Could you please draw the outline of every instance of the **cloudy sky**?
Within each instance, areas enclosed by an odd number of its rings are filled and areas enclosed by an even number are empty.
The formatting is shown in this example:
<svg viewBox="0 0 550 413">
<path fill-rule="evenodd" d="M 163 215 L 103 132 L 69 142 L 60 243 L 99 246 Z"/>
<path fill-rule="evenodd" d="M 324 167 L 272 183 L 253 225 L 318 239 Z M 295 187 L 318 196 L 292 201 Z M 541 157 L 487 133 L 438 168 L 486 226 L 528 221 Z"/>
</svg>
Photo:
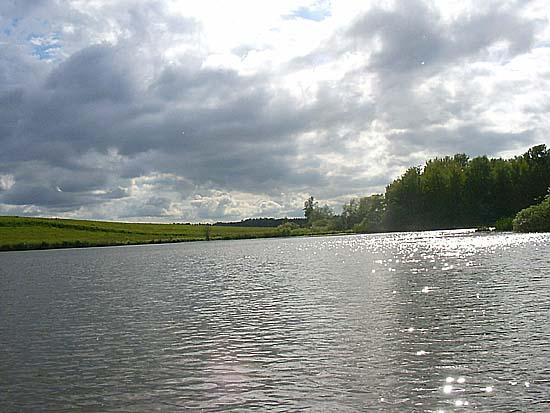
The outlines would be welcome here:
<svg viewBox="0 0 550 413">
<path fill-rule="evenodd" d="M 260 216 L 302 216 L 303 201 L 310 195 L 336 208 L 351 197 L 379 192 L 409 166 L 422 164 L 431 156 L 459 153 L 507 157 L 520 154 L 534 144 L 550 143 L 550 10 L 546 1 L 449 1 L 251 0 L 213 1 L 157 0 L 1 0 L 0 5 L 0 215 L 12 214 L 163 222 L 202 222 Z"/>
</svg>

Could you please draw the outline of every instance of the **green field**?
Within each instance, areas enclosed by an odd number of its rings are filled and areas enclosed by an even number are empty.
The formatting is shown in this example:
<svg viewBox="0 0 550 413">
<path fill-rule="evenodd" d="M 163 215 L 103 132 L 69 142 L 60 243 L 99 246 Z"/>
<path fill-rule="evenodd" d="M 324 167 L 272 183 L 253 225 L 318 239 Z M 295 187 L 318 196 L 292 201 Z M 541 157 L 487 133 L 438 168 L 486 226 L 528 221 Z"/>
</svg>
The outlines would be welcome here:
<svg viewBox="0 0 550 413">
<path fill-rule="evenodd" d="M 81 220 L 0 216 L 0 251 L 15 250 L 58 248 L 158 243 L 209 240 L 273 237 L 287 235 L 305 235 L 311 232 L 306 229 L 294 229 L 291 234 L 283 232 L 277 228 L 241 227 L 214 226 L 199 224 L 160 224 L 128 223 Z"/>
</svg>

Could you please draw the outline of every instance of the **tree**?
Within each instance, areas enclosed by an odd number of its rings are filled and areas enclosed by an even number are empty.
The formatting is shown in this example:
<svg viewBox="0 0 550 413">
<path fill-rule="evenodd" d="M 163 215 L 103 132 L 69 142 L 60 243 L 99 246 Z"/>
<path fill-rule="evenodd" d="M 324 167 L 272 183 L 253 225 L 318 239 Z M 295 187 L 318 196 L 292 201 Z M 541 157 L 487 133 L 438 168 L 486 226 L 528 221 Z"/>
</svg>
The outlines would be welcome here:
<svg viewBox="0 0 550 413">
<path fill-rule="evenodd" d="M 490 225 L 495 221 L 491 209 L 491 193 L 493 185 L 490 160 L 485 156 L 473 158 L 466 169 L 465 186 L 465 207 L 468 225 Z"/>
<path fill-rule="evenodd" d="M 323 227 L 326 229 L 330 228 L 333 229 L 336 227 L 334 212 L 327 204 L 321 207 L 319 206 L 318 202 L 315 201 L 313 196 L 311 196 L 304 202 L 304 213 L 308 223 L 308 226 Z"/>
<path fill-rule="evenodd" d="M 384 219 L 384 225 L 387 229 L 394 230 L 417 230 L 422 228 L 422 217 L 423 213 L 421 183 L 421 171 L 420 167 L 411 167 L 399 178 L 386 187 L 386 192 L 385 196 L 386 202 L 386 213 Z"/>
<path fill-rule="evenodd" d="M 544 198 L 546 193 L 546 190 L 550 182 L 550 150 L 547 150 L 546 145 L 542 144 L 531 148 L 523 155 L 528 167 L 528 179 L 526 183 L 527 189 L 527 195 L 529 199 L 529 204 L 541 202 Z"/>
<path fill-rule="evenodd" d="M 386 207 L 385 202 L 385 198 L 383 194 L 375 194 L 367 197 L 355 198 L 350 200 L 348 204 L 344 204 L 342 208 L 342 214 L 341 219 L 342 225 L 342 229 L 353 229 L 358 232 L 373 232 L 382 230 L 382 224 Z"/>
<path fill-rule="evenodd" d="M 333 221 L 334 215 L 334 211 L 327 205 L 320 207 L 316 205 L 313 210 L 311 218 L 311 222 L 312 226 L 317 227 L 321 227 L 333 229 L 334 225 Z"/>
<path fill-rule="evenodd" d="M 293 222 L 286 222 L 282 224 L 278 226 L 277 225 L 277 230 L 281 236 L 289 236 L 293 233 L 291 232 L 300 228 L 299 225 Z"/>
<path fill-rule="evenodd" d="M 368 197 L 360 198 L 359 203 L 359 209 L 361 221 L 352 228 L 358 232 L 375 232 L 383 230 L 383 220 L 386 207 L 384 194 L 375 194 Z"/>
<path fill-rule="evenodd" d="M 498 221 L 500 227 L 509 227 L 510 219 L 519 211 L 542 200 L 550 183 L 550 152 L 545 145 L 536 145 L 524 154 L 508 160 L 498 159 L 489 159 L 486 155 L 470 159 L 464 153 L 428 160 L 424 167 L 412 167 L 386 187 L 385 195 L 373 195 L 369 197 L 354 198 L 342 207 L 341 217 L 335 217 L 329 206 L 320 207 L 312 196 L 304 204 L 304 212 L 309 226 L 328 228 L 351 229 L 360 232 L 367 232 L 385 230 L 411 230 L 451 228 L 494 225 Z"/>
<path fill-rule="evenodd" d="M 341 217 L 342 225 L 343 229 L 350 229 L 361 221 L 361 217 L 359 209 L 359 198 L 352 198 L 349 202 L 349 204 L 344 204 L 342 208 L 342 213 Z"/>
<path fill-rule="evenodd" d="M 514 191 L 512 177 L 512 168 L 510 162 L 500 159 L 492 160 L 492 177 L 493 187 L 491 193 L 491 209 L 496 220 L 502 218 L 513 217 L 517 210 L 514 205 L 513 199 Z"/>
<path fill-rule="evenodd" d="M 314 210 L 318 207 L 318 202 L 315 201 L 313 196 L 310 196 L 304 203 L 304 209 L 303 207 L 305 217 L 310 225 L 311 221 L 313 214 Z"/>
<path fill-rule="evenodd" d="M 449 170 L 450 158 L 442 159 L 437 158 L 427 162 L 421 177 L 421 187 L 424 210 L 422 218 L 426 219 L 422 226 L 426 228 L 444 228 L 450 226 L 448 214 L 450 187 Z"/>
</svg>

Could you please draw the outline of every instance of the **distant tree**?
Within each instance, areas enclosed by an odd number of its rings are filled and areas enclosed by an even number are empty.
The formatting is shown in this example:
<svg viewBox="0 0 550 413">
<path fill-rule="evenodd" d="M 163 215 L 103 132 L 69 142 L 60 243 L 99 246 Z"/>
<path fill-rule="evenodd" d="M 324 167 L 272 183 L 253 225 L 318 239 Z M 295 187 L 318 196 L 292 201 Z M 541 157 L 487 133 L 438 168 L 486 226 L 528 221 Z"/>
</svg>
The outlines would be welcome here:
<svg viewBox="0 0 550 413">
<path fill-rule="evenodd" d="M 335 224 L 333 221 L 334 215 L 334 211 L 327 205 L 325 205 L 320 207 L 316 205 L 312 213 L 311 220 L 312 226 L 317 227 L 321 227 L 329 229 L 334 229 Z"/>
<path fill-rule="evenodd" d="M 352 229 L 357 232 L 373 232 L 382 230 L 382 223 L 385 211 L 385 197 L 381 194 L 376 194 L 368 197 L 356 198 L 351 199 L 348 204 L 343 205 L 341 218 L 342 224 L 342 229 Z"/>
<path fill-rule="evenodd" d="M 230 222 L 217 222 L 213 225 L 220 226 L 225 226 L 248 227 L 271 227 L 275 228 L 287 222 L 291 222 L 296 224 L 300 226 L 305 224 L 308 222 L 303 218 L 248 218 L 240 221 Z"/>
<path fill-rule="evenodd" d="M 351 229 L 355 224 L 359 223 L 361 219 L 361 215 L 359 209 L 359 204 L 360 198 L 352 198 L 348 203 L 343 205 L 342 209 L 341 220 L 343 229 Z"/>
<path fill-rule="evenodd" d="M 336 221 L 337 221 L 339 217 L 335 217 L 334 211 L 327 205 L 321 206 L 316 202 L 312 196 L 305 201 L 304 206 L 304 213 L 307 219 L 308 226 L 321 228 L 328 229 L 334 229 L 338 226 Z"/>
<path fill-rule="evenodd" d="M 380 194 L 375 194 L 368 197 L 362 198 L 360 200 L 362 219 L 360 223 L 354 226 L 354 230 L 358 232 L 377 232 L 383 230 L 383 220 L 386 208 L 385 199 L 384 195 Z"/>
<path fill-rule="evenodd" d="M 455 164 L 459 165 L 461 168 L 465 168 L 468 164 L 469 160 L 469 157 L 465 154 L 461 153 L 463 154 L 455 154 L 453 158 Z"/>
<path fill-rule="evenodd" d="M 305 201 L 304 205 L 304 209 L 303 207 L 305 217 L 307 220 L 309 225 L 311 222 L 313 215 L 314 211 L 318 206 L 318 202 L 316 202 L 313 196 L 311 196 Z"/>
</svg>

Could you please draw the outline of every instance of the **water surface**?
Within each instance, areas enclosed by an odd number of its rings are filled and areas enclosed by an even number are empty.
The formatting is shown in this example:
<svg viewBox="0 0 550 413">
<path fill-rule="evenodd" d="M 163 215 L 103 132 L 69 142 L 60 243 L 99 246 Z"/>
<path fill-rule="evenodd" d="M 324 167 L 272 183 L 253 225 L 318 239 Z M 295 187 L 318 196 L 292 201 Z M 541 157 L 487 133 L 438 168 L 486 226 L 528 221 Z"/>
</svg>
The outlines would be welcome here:
<svg viewBox="0 0 550 413">
<path fill-rule="evenodd" d="M 201 411 L 259 411 L 410 412 L 497 411 L 550 412 L 550 234 L 474 234 L 468 230 L 355 236 L 228 241 L 142 246 L 0 253 L 0 408 L 1 412 L 64 411 L 144 412 Z"/>
</svg>

